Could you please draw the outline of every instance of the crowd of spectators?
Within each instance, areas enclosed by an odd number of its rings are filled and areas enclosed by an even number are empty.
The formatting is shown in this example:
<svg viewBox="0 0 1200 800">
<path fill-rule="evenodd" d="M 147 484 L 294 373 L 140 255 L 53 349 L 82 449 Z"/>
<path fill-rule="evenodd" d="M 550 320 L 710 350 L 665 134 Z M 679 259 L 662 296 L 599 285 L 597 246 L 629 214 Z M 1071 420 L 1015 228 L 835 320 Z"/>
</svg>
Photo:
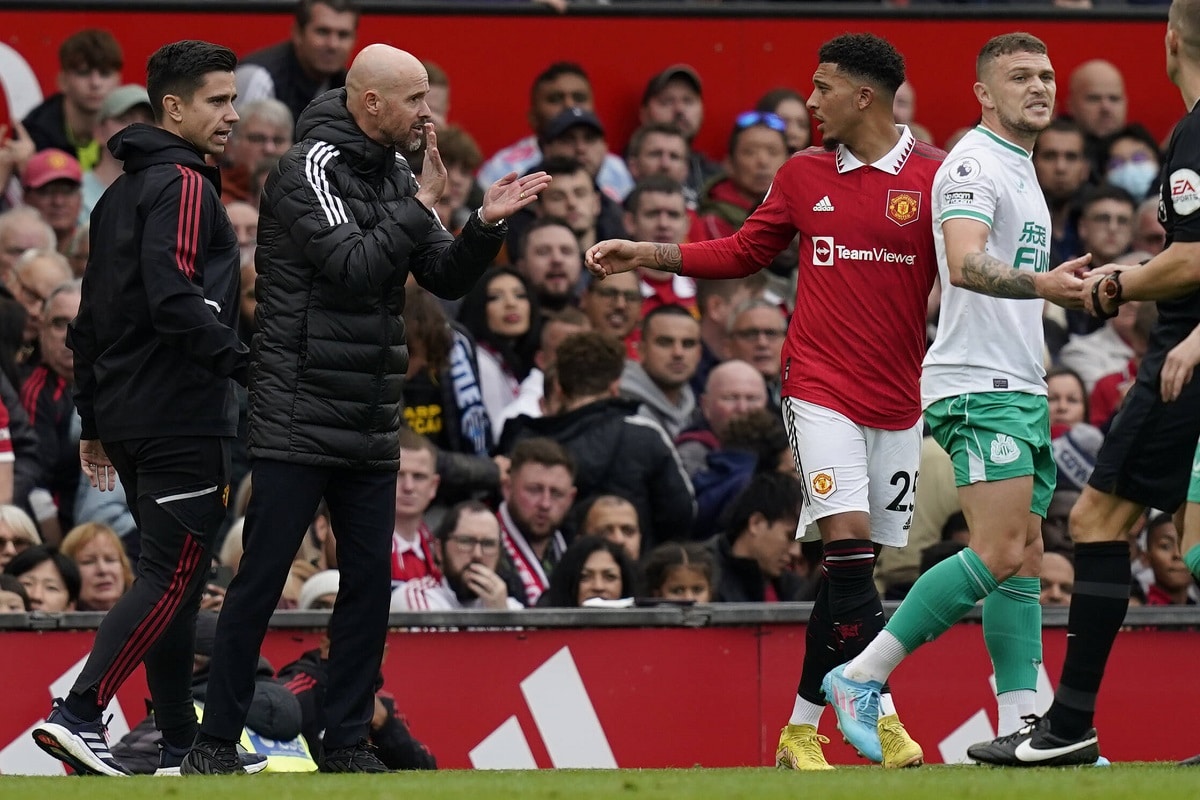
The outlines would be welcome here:
<svg viewBox="0 0 1200 800">
<path fill-rule="evenodd" d="M 797 250 L 794 246 L 745 281 L 702 281 L 654 271 L 616 275 L 594 284 L 582 268 L 582 253 L 604 237 L 679 244 L 733 233 L 763 200 L 778 167 L 814 141 L 803 88 L 782 86 L 754 99 L 733 120 L 705 117 L 703 76 L 684 63 L 647 77 L 637 129 L 627 142 L 615 141 L 595 111 L 593 86 L 583 65 L 558 60 L 530 79 L 529 136 L 486 154 L 448 111 L 453 76 L 429 62 L 430 103 L 450 181 L 436 212 L 445 228 L 457 231 L 480 200 L 480 187 L 508 172 L 545 170 L 555 179 L 536 204 L 510 219 L 508 241 L 497 262 L 461 302 L 440 301 L 409 281 L 405 315 L 409 352 L 393 551 L 393 610 L 605 606 L 631 597 L 668 602 L 767 602 L 812 599 L 819 582 L 820 546 L 795 541 L 802 494 L 780 415 L 780 355 L 793 303 Z M 61 43 L 59 91 L 33 110 L 0 149 L 0 611 L 107 610 L 130 585 L 140 545 L 121 492 L 99 494 L 81 474 L 66 327 L 76 312 L 89 246 L 88 213 L 122 167 L 104 145 L 117 130 L 152 119 L 145 87 L 127 82 L 121 46 L 107 30 L 83 30 Z M 1109 62 L 1093 59 L 1065 76 L 1063 113 L 1040 138 L 1032 159 L 1051 211 L 1054 263 L 1091 251 L 1094 263 L 1143 261 L 1165 245 L 1155 211 L 1162 144 L 1127 114 L 1125 77 Z M 358 32 L 358 12 L 350 0 L 302 0 L 289 39 L 244 57 L 237 73 L 240 115 L 221 166 L 223 194 L 242 255 L 241 335 L 252 345 L 255 328 L 255 244 L 260 191 L 276 160 L 292 145 L 294 119 L 314 96 L 342 85 Z M 1043 603 L 1069 604 L 1073 573 L 1065 518 L 1136 373 L 1155 314 L 1153 303 L 1128 303 L 1107 323 L 1049 306 L 1043 319 L 1058 487 L 1044 531 Z M 883 553 L 877 573 L 880 592 L 899 600 L 920 572 L 969 542 L 947 455 L 926 439 L 909 547 Z M 1194 604 L 1200 595 L 1180 557 L 1178 531 L 1166 510 L 1148 510 L 1142 532 L 1130 542 L 1135 598 L 1145 604 Z M 338 589 L 336 532 L 321 509 L 296 557 L 279 608 L 327 609 Z M 203 604 L 215 610 L 240 557 L 241 518 L 252 486 L 243 446 L 236 456 L 227 533 Z M 928 141 L 929 133 L 915 117 L 915 89 L 907 83 L 896 96 L 896 119 Z M 701 153 L 691 146 L 705 124 L 729 132 L 725 153 Z M 937 326 L 936 296 L 930 304 L 929 331 Z"/>
</svg>

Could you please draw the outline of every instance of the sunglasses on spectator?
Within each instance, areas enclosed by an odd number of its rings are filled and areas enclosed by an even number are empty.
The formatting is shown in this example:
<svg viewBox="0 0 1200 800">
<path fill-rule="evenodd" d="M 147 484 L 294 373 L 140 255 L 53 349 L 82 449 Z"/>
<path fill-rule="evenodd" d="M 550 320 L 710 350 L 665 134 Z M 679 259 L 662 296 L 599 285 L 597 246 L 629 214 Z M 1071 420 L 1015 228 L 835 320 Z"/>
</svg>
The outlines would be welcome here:
<svg viewBox="0 0 1200 800">
<path fill-rule="evenodd" d="M 21 552 L 33 545 L 33 541 L 26 537 L 18 537 L 12 538 L 0 536 L 0 551 L 10 546 L 16 551 Z"/>
<path fill-rule="evenodd" d="M 736 116 L 735 125 L 738 131 L 757 125 L 763 125 L 773 130 L 784 132 L 786 128 L 786 124 L 782 118 L 775 114 L 769 112 L 747 111 Z"/>
</svg>

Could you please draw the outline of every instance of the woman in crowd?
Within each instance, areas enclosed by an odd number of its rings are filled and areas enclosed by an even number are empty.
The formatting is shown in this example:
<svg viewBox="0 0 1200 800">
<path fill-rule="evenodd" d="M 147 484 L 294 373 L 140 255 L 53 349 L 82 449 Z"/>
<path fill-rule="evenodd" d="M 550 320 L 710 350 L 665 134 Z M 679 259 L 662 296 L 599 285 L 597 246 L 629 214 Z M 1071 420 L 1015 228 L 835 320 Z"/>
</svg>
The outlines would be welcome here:
<svg viewBox="0 0 1200 800">
<path fill-rule="evenodd" d="M 41 539 L 34 522 L 22 509 L 12 505 L 0 505 L 0 570 L 4 569 L 13 558 L 30 547 L 41 544 Z"/>
<path fill-rule="evenodd" d="M 407 427 L 430 440 L 440 451 L 485 456 L 491 449 L 493 437 L 489 419 L 480 401 L 481 383 L 475 343 L 467 332 L 449 322 L 438 299 L 414 284 L 406 292 L 405 319 L 409 361 L 404 391 L 405 401 L 403 410 Z"/>
<path fill-rule="evenodd" d="M 77 610 L 98 611 L 109 611 L 133 583 L 133 572 L 119 537 L 113 529 L 101 523 L 89 522 L 75 527 L 65 537 L 61 546 L 62 553 L 73 559 L 79 570 L 81 583 Z"/>
<path fill-rule="evenodd" d="M 1087 421 L 1089 416 L 1088 397 L 1084 382 L 1080 375 L 1071 369 L 1059 367 L 1048 371 L 1046 377 L 1050 415 L 1051 437 L 1055 438 L 1068 430 L 1075 424 Z"/>
<path fill-rule="evenodd" d="M 785 122 L 785 137 L 789 154 L 808 148 L 812 142 L 810 115 L 807 110 L 805 97 L 799 92 L 789 87 L 779 87 L 769 91 L 761 97 L 755 107 L 755 111 L 774 114 Z"/>
<path fill-rule="evenodd" d="M 596 536 L 584 536 L 575 540 L 566 550 L 551 574 L 548 589 L 538 601 L 538 606 L 557 607 L 580 607 L 589 599 L 615 600 L 636 595 L 639 579 L 637 568 L 623 547 Z"/>
<path fill-rule="evenodd" d="M 74 562 L 55 547 L 48 545 L 37 545 L 27 549 L 12 559 L 5 568 L 6 573 L 17 578 L 28 594 L 32 611 L 61 612 L 75 610 L 79 595 L 81 580 L 79 571 Z"/>
<path fill-rule="evenodd" d="M 489 419 L 500 419 L 502 410 L 517 397 L 519 386 L 534 365 L 533 358 L 539 344 L 540 318 L 532 290 L 525 278 L 510 267 L 493 267 L 486 272 L 464 299 L 459 312 L 459 320 L 477 342 L 480 385 L 484 403 Z"/>
</svg>

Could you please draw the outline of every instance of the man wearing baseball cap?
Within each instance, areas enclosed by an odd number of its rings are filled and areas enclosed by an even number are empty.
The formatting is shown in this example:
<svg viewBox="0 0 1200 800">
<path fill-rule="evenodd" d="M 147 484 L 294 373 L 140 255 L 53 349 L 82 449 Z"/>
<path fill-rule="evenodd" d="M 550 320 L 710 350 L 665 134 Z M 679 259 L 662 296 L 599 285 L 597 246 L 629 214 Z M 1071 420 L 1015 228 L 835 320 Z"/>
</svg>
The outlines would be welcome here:
<svg viewBox="0 0 1200 800">
<path fill-rule="evenodd" d="M 108 148 L 107 143 L 115 133 L 134 123 L 153 124 L 153 114 L 147 90 L 142 85 L 128 84 L 113 90 L 101 105 L 93 132 L 94 139 L 98 142 L 100 151 L 99 161 L 92 169 L 85 172 L 82 179 L 82 211 L 81 222 L 86 222 L 101 195 L 123 172 L 122 161 L 116 158 Z"/>
<path fill-rule="evenodd" d="M 595 107 L 591 82 L 582 66 L 573 62 L 554 62 L 534 78 L 530 95 L 530 106 L 527 115 L 533 133 L 502 149 L 489 158 L 477 172 L 476 179 L 481 186 L 486 186 L 513 171 L 524 175 L 544 158 L 539 146 L 539 135 L 551 120 L 566 110 L 577 107 L 591 111 Z M 598 185 L 611 196 L 621 200 L 633 186 L 633 180 L 622 158 L 616 154 L 606 153 L 597 177 Z"/>
<path fill-rule="evenodd" d="M 688 64 L 676 64 L 666 68 L 649 80 L 642 96 L 640 120 L 643 125 L 654 123 L 674 125 L 683 133 L 689 144 L 693 142 L 703 122 L 702 84 L 698 73 Z M 719 165 L 700 152 L 691 149 L 686 185 L 698 194 L 705 183 L 721 171 Z"/>
<path fill-rule="evenodd" d="M 55 232 L 61 253 L 79 223 L 80 216 L 82 171 L 77 160 L 62 150 L 52 148 L 39 151 L 30 158 L 23 171 L 21 180 L 25 204 L 37 210 L 43 219 Z"/>
<path fill-rule="evenodd" d="M 561 157 L 572 158 L 583 164 L 593 179 L 599 183 L 599 177 L 608 149 L 604 128 L 597 116 L 590 110 L 579 107 L 574 107 L 565 110 L 551 119 L 539 132 L 538 142 L 544 158 Z M 601 190 L 611 199 L 619 203 L 627 193 L 611 186 L 607 187 L 600 185 Z"/>
</svg>

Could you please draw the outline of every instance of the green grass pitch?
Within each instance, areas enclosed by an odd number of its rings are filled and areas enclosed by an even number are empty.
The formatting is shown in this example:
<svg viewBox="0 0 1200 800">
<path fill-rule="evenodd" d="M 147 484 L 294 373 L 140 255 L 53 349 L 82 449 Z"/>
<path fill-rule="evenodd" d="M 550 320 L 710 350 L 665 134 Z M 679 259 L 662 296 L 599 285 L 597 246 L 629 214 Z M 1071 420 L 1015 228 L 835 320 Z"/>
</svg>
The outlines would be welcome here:
<svg viewBox="0 0 1200 800">
<path fill-rule="evenodd" d="M 1200 769 L 1164 764 L 1120 764 L 1107 768 L 1045 769 L 996 769 L 973 766 L 929 766 L 914 770 L 885 771 L 877 767 L 848 767 L 825 773 L 794 773 L 768 769 L 457 771 L 379 775 L 267 775 L 234 777 L 105 779 L 0 777 L 0 797 L 16 800 L 171 800 L 196 797 L 212 800 L 391 800 L 410 797 L 432 800 L 482 797 L 491 800 L 591 800 L 595 798 L 627 798 L 640 800 L 751 799 L 814 797 L 823 800 L 957 800 L 964 797 L 973 800 L 1097 800 L 1121 798 L 1185 800 L 1200 797 Z"/>
</svg>

